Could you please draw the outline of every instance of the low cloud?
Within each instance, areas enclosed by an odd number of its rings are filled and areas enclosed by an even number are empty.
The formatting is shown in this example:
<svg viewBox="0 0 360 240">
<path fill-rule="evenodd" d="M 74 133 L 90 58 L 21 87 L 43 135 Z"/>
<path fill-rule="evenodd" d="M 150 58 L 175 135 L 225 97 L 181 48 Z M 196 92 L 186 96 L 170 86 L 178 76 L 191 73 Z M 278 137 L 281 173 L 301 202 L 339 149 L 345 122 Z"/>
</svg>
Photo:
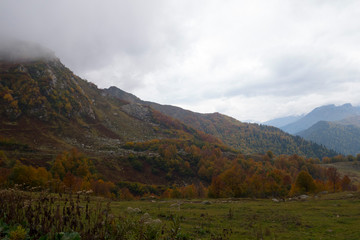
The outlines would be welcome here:
<svg viewBox="0 0 360 240">
<path fill-rule="evenodd" d="M 3 39 L 0 43 L 0 61 L 11 61 L 9 62 L 18 61 L 29 61 L 41 59 L 55 59 L 56 57 L 54 52 L 36 43 L 22 41 L 15 39 Z"/>
</svg>

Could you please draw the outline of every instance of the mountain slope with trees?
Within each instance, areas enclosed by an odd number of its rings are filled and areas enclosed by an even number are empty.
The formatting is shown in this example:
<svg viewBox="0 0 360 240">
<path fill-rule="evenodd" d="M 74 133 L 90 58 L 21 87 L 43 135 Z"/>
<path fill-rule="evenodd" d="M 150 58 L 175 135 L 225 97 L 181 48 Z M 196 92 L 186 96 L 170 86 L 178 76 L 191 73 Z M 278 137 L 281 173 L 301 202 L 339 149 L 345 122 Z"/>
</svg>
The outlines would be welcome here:
<svg viewBox="0 0 360 240">
<path fill-rule="evenodd" d="M 180 108 L 142 101 L 135 96 L 115 88 L 103 90 L 91 83 L 76 76 L 53 55 L 46 55 L 46 57 L 6 59 L 0 60 L 0 148 L 7 157 L 5 166 L 12 167 L 17 159 L 22 164 L 50 169 L 58 155 L 76 148 L 90 158 L 97 175 L 115 182 L 128 181 L 152 184 L 187 183 L 203 181 L 210 182 L 213 176 L 218 174 L 229 166 L 242 153 L 250 154 L 259 160 L 264 158 L 260 155 L 271 151 L 276 155 L 285 154 L 296 154 L 308 157 L 334 156 L 336 153 L 318 145 L 284 133 L 278 129 L 255 124 L 242 123 L 232 118 L 218 113 L 210 114 L 194 113 Z"/>
<path fill-rule="evenodd" d="M 321 144 L 342 154 L 348 155 L 352 155 L 356 156 L 360 151 L 360 127 L 354 125 L 342 124 L 338 122 L 332 122 L 320 121 L 308 129 L 298 133 L 298 135 L 308 140 Z"/>
<path fill-rule="evenodd" d="M 287 134 L 276 128 L 253 124 L 242 123 L 230 117 L 218 113 L 210 114 L 200 114 L 170 106 L 164 106 L 154 103 L 144 102 L 135 96 L 115 88 L 104 90 L 76 76 L 55 57 L 47 58 L 0 60 L 0 187 L 21 184 L 26 188 L 38 186 L 55 192 L 91 190 L 98 195 L 128 199 L 138 196 L 160 195 L 166 198 L 189 198 L 209 196 L 214 197 L 279 197 L 327 189 L 327 179 L 324 168 L 318 165 L 323 156 L 331 157 L 337 153 L 321 146 Z M 305 169 L 312 187 L 308 188 L 297 184 L 298 174 Z"/>
<path fill-rule="evenodd" d="M 203 114 L 190 111 L 175 106 L 165 105 L 161 105 L 153 102 L 143 101 L 138 98 L 115 87 L 103 90 L 108 94 L 122 101 L 130 101 L 134 104 L 140 104 L 148 106 L 166 115 L 173 117 L 194 128 L 216 137 L 226 144 L 246 154 L 265 153 L 270 150 L 275 154 L 297 154 L 310 157 L 316 157 L 320 158 L 326 155 L 331 156 L 336 155 L 336 152 L 327 149 L 317 144 L 312 143 L 299 137 L 293 136 L 284 132 L 279 129 L 274 127 L 256 124 L 244 123 L 225 115 L 219 113 Z"/>
</svg>

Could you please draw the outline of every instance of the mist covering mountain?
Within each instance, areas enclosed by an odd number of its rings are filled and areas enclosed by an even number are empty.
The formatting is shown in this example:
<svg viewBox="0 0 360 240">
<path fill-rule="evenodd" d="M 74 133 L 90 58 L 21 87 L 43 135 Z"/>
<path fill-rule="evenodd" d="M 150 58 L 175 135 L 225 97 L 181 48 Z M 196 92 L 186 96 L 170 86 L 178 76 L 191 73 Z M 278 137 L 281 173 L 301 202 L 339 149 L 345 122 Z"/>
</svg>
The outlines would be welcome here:
<svg viewBox="0 0 360 240">
<path fill-rule="evenodd" d="M 267 121 L 262 123 L 262 124 L 272 126 L 279 128 L 283 127 L 291 123 L 295 122 L 303 117 L 305 115 L 300 115 L 298 116 L 290 116 L 278 118 Z"/>
<path fill-rule="evenodd" d="M 39 44 L 30 42 L 13 39 L 2 38 L 0 44 L 0 61 L 15 62 L 24 62 L 38 60 L 52 60 L 56 59 L 55 53 L 49 49 L 44 47 Z"/>
</svg>

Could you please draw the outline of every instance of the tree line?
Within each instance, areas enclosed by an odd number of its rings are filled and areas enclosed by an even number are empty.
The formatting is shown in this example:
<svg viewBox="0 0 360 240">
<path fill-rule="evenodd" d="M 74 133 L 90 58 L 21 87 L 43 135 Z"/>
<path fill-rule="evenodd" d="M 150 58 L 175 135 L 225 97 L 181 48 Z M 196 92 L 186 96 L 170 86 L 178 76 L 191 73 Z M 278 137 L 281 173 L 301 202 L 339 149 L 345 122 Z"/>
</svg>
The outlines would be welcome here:
<svg viewBox="0 0 360 240">
<path fill-rule="evenodd" d="M 140 165 L 144 162 L 150 161 L 154 169 L 165 172 L 169 185 L 151 185 L 133 182 L 114 182 L 106 180 L 99 174 L 91 161 L 82 153 L 75 149 L 59 154 L 48 168 L 25 165 L 19 161 L 9 160 L 4 152 L 0 151 L 0 187 L 10 187 L 16 184 L 28 189 L 33 188 L 48 189 L 53 192 L 80 191 L 91 191 L 94 195 L 128 200 L 141 197 L 184 198 L 200 198 L 209 197 L 213 198 L 232 197 L 256 197 L 261 198 L 274 197 L 281 198 L 308 193 L 312 194 L 324 191 L 344 191 L 357 189 L 348 176 L 341 176 L 337 169 L 333 167 L 327 168 L 321 166 L 319 159 L 306 158 L 296 155 L 283 155 L 275 156 L 269 151 L 266 155 L 248 156 L 233 153 L 227 156 L 221 149 L 205 145 L 201 147 L 184 144 L 179 152 L 176 140 L 169 145 L 159 140 L 141 144 L 137 148 L 158 150 L 159 156 L 139 159 L 135 154 L 128 157 L 133 161 L 138 161 Z M 181 185 L 173 181 L 175 176 L 184 180 Z M 135 148 L 136 143 L 128 143 L 126 148 Z M 154 170 L 154 174 L 159 173 Z M 137 170 L 142 171 L 141 167 Z"/>
</svg>

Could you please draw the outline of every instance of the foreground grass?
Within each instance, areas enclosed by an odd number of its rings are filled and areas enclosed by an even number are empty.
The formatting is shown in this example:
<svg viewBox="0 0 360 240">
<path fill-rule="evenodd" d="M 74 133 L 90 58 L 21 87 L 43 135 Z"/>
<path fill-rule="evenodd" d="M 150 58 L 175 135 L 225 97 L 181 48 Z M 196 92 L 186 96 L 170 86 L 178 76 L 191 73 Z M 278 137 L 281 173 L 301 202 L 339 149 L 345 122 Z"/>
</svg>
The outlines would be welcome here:
<svg viewBox="0 0 360 240">
<path fill-rule="evenodd" d="M 147 201 L 113 202 L 112 206 L 114 213 L 120 213 L 125 211 L 128 206 L 140 208 L 142 213 L 146 212 L 155 217 L 160 219 L 164 222 L 170 222 L 172 215 L 178 215 L 181 220 L 181 231 L 187 234 L 192 239 L 239 239 L 356 239 L 360 239 L 360 193 L 342 193 L 323 195 L 317 198 L 313 197 L 305 201 L 274 202 L 270 200 L 232 199 L 208 200 L 212 203 L 195 200 L 177 201 Z M 180 206 L 170 206 L 180 202 Z"/>
<path fill-rule="evenodd" d="M 0 222 L 0 238 L 7 236 L 11 239 L 68 239 L 98 239 L 174 239 L 182 240 L 191 239 L 211 239 L 215 240 L 238 239 L 360 239 L 360 192 L 348 192 L 320 195 L 316 197 L 310 197 L 305 200 L 295 200 L 283 202 L 275 202 L 270 199 L 221 199 L 199 200 L 167 200 L 149 199 L 140 201 L 111 201 L 97 197 L 65 195 L 61 197 L 54 194 L 32 193 L 10 190 L 4 190 L 1 195 L 2 199 L 0 211 L 4 214 L 0 217 L 8 222 Z M 11 238 L 14 233 L 27 236 L 20 238 Z"/>
</svg>

